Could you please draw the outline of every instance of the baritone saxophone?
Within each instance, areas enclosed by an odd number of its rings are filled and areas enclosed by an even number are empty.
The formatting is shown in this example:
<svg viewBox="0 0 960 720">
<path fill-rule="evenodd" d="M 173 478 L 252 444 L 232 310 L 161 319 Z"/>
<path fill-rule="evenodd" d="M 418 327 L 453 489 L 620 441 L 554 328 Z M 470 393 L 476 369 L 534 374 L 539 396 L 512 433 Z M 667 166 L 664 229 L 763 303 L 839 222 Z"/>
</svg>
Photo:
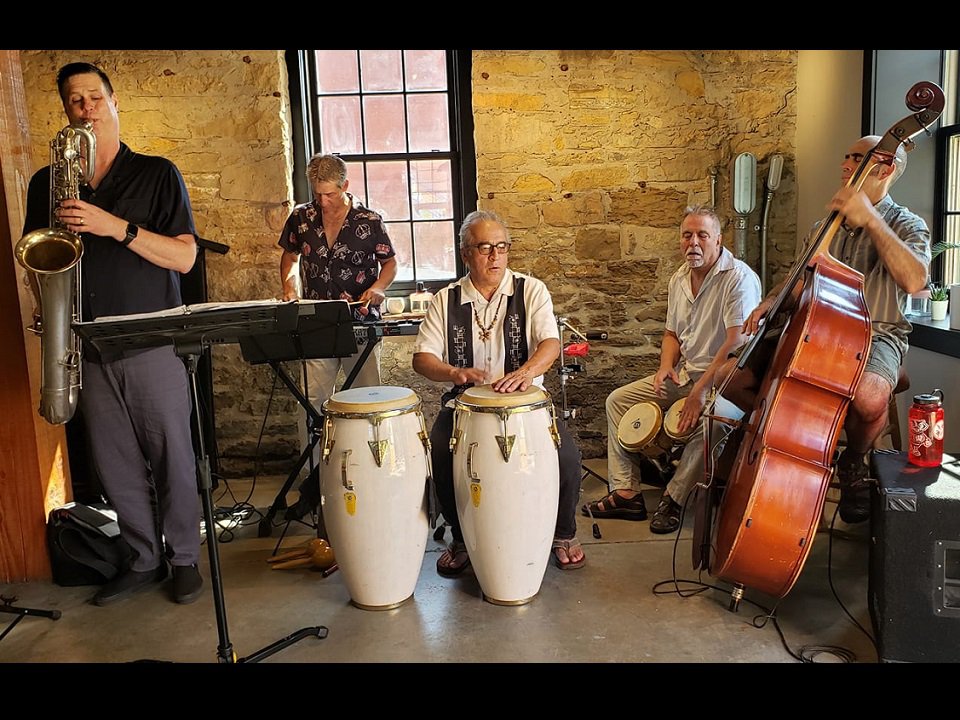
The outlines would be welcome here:
<svg viewBox="0 0 960 720">
<path fill-rule="evenodd" d="M 96 139 L 90 123 L 77 123 L 63 128 L 50 143 L 50 206 L 49 227 L 32 231 L 21 238 L 15 248 L 15 256 L 20 265 L 33 275 L 39 295 L 39 313 L 34 325 L 28 329 L 40 336 L 41 348 L 41 391 L 38 413 L 51 424 L 64 424 L 74 416 L 81 386 L 81 348 L 79 339 L 72 330 L 71 323 L 80 321 L 80 262 L 83 252 L 83 244 L 79 235 L 68 230 L 59 220 L 56 211 L 62 200 L 79 198 L 80 184 L 90 184 L 95 172 Z"/>
</svg>

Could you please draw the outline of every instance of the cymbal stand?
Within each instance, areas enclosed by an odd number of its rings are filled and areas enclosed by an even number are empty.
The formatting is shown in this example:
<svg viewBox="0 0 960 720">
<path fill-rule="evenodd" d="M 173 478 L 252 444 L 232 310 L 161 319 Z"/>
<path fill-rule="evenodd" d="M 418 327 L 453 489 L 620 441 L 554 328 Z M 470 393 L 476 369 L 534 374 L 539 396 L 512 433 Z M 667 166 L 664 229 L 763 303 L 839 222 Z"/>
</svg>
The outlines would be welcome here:
<svg viewBox="0 0 960 720">
<path fill-rule="evenodd" d="M 569 323 L 567 317 L 557 316 L 558 331 L 561 341 L 561 362 L 558 371 L 561 387 L 561 416 L 564 421 L 575 420 L 580 408 L 568 406 L 567 389 L 567 384 L 570 378 L 585 371 L 585 366 L 574 357 L 567 358 L 567 348 L 563 341 L 563 333 L 564 329 L 568 330 L 575 336 L 587 342 L 587 335 L 581 332 Z M 610 486 L 608 480 L 585 465 L 581 462 L 581 497 L 582 495 L 582 482 L 590 475 L 605 485 L 609 494 Z M 601 535 L 598 523 L 594 520 L 588 502 L 585 506 L 592 522 L 592 533 L 595 538 L 600 539 Z"/>
</svg>

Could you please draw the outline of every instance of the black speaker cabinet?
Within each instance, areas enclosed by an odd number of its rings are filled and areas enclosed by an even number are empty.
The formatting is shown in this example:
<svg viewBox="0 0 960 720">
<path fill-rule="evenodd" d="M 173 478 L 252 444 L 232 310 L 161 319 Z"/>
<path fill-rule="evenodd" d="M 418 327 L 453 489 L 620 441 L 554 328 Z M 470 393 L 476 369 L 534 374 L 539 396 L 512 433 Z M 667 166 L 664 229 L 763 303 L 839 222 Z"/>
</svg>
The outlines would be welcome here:
<svg viewBox="0 0 960 720">
<path fill-rule="evenodd" d="M 945 453 L 941 467 L 921 468 L 906 463 L 906 453 L 875 453 L 872 458 L 873 475 L 878 481 L 872 496 L 870 564 L 868 591 L 869 605 L 881 662 L 960 662 L 960 461 Z"/>
</svg>

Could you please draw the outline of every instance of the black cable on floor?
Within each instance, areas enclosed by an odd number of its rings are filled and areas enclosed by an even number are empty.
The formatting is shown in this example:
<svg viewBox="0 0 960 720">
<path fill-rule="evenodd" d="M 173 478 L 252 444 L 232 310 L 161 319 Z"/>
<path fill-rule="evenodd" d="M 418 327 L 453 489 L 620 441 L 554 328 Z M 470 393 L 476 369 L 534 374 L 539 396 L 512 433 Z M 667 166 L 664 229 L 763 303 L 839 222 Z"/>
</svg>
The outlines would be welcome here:
<svg viewBox="0 0 960 720">
<path fill-rule="evenodd" d="M 753 617 L 750 624 L 759 629 L 764 628 L 768 621 L 772 621 L 786 653 L 800 662 L 807 663 L 819 662 L 815 659 L 822 655 L 829 655 L 845 663 L 857 663 L 856 654 L 845 647 L 828 645 L 814 645 L 802 646 L 796 653 L 791 649 L 776 616 L 776 611 L 779 603 L 771 610 L 743 595 L 741 602 L 746 602 L 760 609 L 762 613 Z M 692 597 L 711 589 L 730 594 L 731 590 L 704 582 L 701 569 L 697 580 L 681 579 L 677 577 L 677 553 L 687 505 L 686 501 L 681 511 L 680 521 L 673 546 L 672 559 L 672 579 L 656 582 L 651 589 L 655 595 L 675 594 L 682 598 Z M 867 636 L 876 651 L 876 644 L 873 638 L 851 614 L 840 599 L 832 580 L 832 532 L 838 512 L 838 505 L 831 522 L 828 546 L 828 583 L 835 599 L 852 623 Z M 667 585 L 673 585 L 673 590 L 664 590 L 660 588 Z M 681 583 L 690 587 L 681 588 Z"/>
</svg>

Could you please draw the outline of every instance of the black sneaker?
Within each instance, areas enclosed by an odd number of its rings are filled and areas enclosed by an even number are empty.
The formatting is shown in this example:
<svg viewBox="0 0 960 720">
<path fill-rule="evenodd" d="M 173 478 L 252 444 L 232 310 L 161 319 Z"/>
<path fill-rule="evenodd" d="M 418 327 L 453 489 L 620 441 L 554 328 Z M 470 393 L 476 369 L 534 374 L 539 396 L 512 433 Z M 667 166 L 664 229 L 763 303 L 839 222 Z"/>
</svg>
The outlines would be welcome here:
<svg viewBox="0 0 960 720">
<path fill-rule="evenodd" d="M 129 570 L 103 585 L 92 599 L 93 605 L 104 606 L 132 595 L 156 583 L 163 581 L 167 576 L 167 564 L 161 564 L 158 568 L 148 571 L 137 571 Z"/>
<path fill-rule="evenodd" d="M 870 516 L 870 492 L 868 476 L 868 468 L 861 458 L 856 462 L 849 462 L 841 455 L 837 465 L 837 477 L 840 488 L 839 514 L 842 520 L 849 524 L 856 524 L 868 520 Z"/>
<path fill-rule="evenodd" d="M 194 602 L 202 593 L 203 580 L 196 564 L 187 566 L 173 566 L 173 592 L 175 601 L 180 604 L 188 604 Z"/>
</svg>

